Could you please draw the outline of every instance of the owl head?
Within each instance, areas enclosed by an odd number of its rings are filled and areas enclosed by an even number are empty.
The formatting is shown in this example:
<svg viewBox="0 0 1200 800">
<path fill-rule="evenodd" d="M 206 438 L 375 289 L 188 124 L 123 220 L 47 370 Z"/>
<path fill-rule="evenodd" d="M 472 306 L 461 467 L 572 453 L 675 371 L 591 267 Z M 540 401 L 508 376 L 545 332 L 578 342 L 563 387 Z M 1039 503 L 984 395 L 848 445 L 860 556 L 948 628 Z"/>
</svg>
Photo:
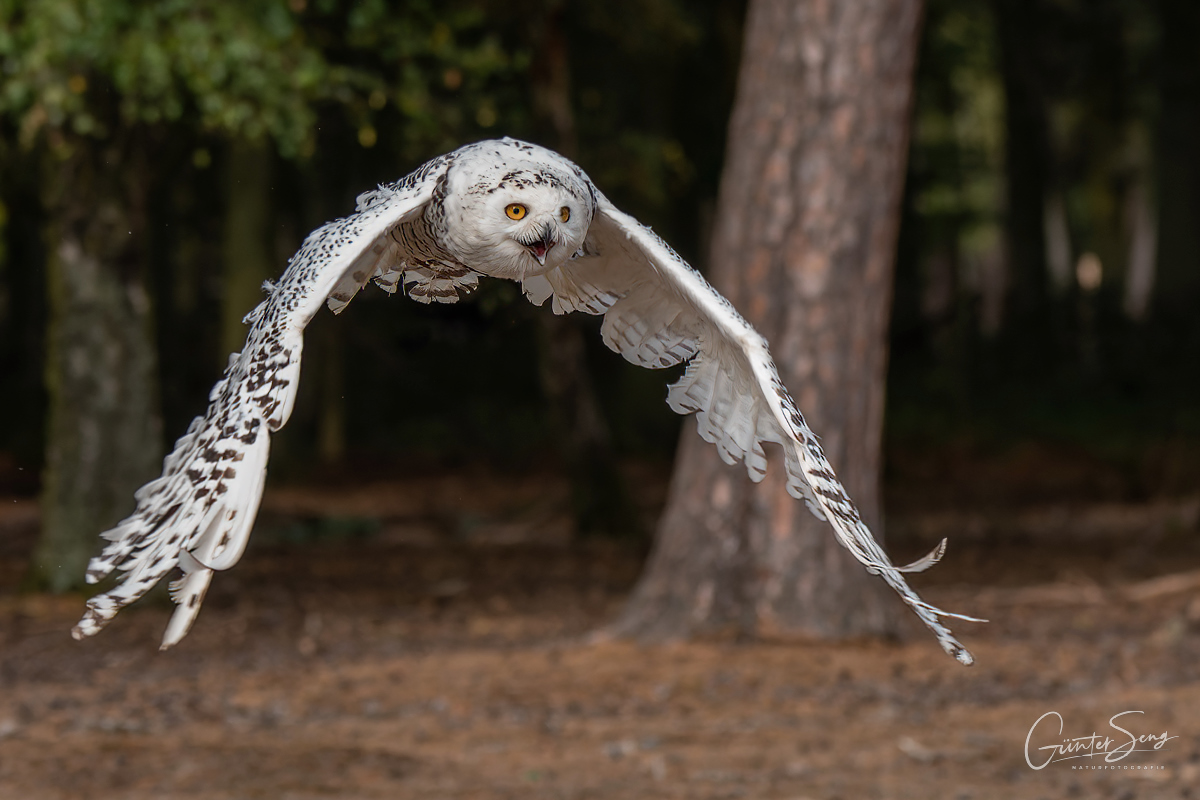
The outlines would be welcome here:
<svg viewBox="0 0 1200 800">
<path fill-rule="evenodd" d="M 570 164 L 548 150 L 524 143 L 506 140 L 472 158 L 459 159 L 447 174 L 447 192 L 444 204 L 446 219 L 445 243 L 455 257 L 478 272 L 496 277 L 520 280 L 527 276 L 542 274 L 562 264 L 582 247 L 596 204 L 585 182 L 568 168 Z"/>
</svg>

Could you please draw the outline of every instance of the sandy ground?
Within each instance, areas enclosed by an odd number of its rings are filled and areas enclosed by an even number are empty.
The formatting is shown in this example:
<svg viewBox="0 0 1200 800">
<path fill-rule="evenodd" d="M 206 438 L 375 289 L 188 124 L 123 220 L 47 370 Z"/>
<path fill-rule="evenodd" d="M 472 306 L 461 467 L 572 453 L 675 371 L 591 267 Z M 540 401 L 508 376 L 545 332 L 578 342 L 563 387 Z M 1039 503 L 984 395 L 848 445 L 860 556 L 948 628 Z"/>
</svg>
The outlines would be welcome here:
<svg viewBox="0 0 1200 800">
<path fill-rule="evenodd" d="M 989 625 L 955 624 L 979 665 L 961 668 L 916 626 L 902 642 L 690 642 L 649 646 L 588 638 L 618 611 L 645 557 L 638 546 L 607 542 L 571 543 L 535 487 L 499 482 L 471 490 L 478 504 L 447 518 L 435 510 L 464 492 L 461 486 L 371 487 L 335 497 L 303 490 L 269 496 L 261 536 L 234 571 L 218 575 L 195 630 L 172 652 L 156 651 L 170 612 L 162 599 L 128 610 L 96 638 L 77 644 L 67 633 L 82 609 L 82 598 L 21 595 L 14 590 L 36 533 L 37 511 L 28 500 L 0 502 L 0 798 L 189 798 L 962 798 L 1200 798 L 1200 550 L 1189 506 L 1058 509 L 1024 514 L 1025 537 L 964 536 L 918 586 L 935 605 L 989 617 Z M 1063 718 L 1043 720 L 1030 743 L 1035 764 L 1047 758 L 1038 748 L 1096 732 L 1121 744 L 1128 740 L 1109 726 L 1113 714 L 1127 731 L 1171 737 L 1160 748 L 1108 763 L 1097 757 L 1062 761 L 1034 771 L 1025 761 L 1026 737 L 1039 717 L 1053 710 Z M 944 515 L 893 525 L 896 558 L 918 553 L 949 524 Z M 509 504 L 499 513 L 489 490 Z"/>
</svg>

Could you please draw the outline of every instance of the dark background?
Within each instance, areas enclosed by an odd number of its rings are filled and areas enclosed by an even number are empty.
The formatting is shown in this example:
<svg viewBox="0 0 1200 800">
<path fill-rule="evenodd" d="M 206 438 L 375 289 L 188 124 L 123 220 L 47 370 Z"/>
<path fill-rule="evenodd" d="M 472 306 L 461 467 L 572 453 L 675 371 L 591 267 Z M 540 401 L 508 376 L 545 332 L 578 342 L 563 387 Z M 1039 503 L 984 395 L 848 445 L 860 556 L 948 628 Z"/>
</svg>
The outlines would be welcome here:
<svg viewBox="0 0 1200 800">
<path fill-rule="evenodd" d="M 943 2 L 927 5 L 896 277 L 886 427 L 890 499 L 963 505 L 1071 498 L 1140 500 L 1195 494 L 1200 467 L 1198 252 L 1192 242 L 1200 225 L 1197 101 L 1196 12 L 1185 2 Z M 333 3 L 251 4 L 233 21 L 214 13 L 204 18 L 237 45 L 292 48 L 352 77 L 311 97 L 286 86 L 211 86 L 261 109 L 291 102 L 305 111 L 270 128 L 204 117 L 202 92 L 186 64 L 164 79 L 175 94 L 119 76 L 152 61 L 136 41 L 40 44 L 40 58 L 27 57 L 32 40 L 4 39 L 7 76 L 0 157 L 0 347 L 0 483 L 8 493 L 36 493 L 43 443 L 47 167 L 61 147 L 89 147 L 100 127 L 78 123 L 84 113 L 146 142 L 150 204 L 147 238 L 165 440 L 183 431 L 223 366 L 221 304 L 256 302 L 224 290 L 221 279 L 224 213 L 235 186 L 226 171 L 231 142 L 250 142 L 272 161 L 269 191 L 258 200 L 271 229 L 267 274 L 279 271 L 306 231 L 352 208 L 356 193 L 404 174 L 426 158 L 477 138 L 510 135 L 553 143 L 561 136 L 538 106 L 537 87 L 567 80 L 579 163 L 614 201 L 660 231 L 685 257 L 703 268 L 739 51 L 741 3 L 630 0 L 616 4 L 466 3 L 345 6 Z M 490 281 L 472 302 L 430 309 L 368 289 L 339 320 L 323 314 L 313 323 L 297 415 L 278 440 L 270 480 L 287 481 L 380 465 L 448 465 L 477 460 L 516 469 L 557 457 L 540 383 L 535 326 L 514 287 Z M 668 464 L 679 423 L 662 404 L 664 377 L 628 367 L 590 336 L 588 358 L 619 457 Z M 1154 289 L 1135 318 L 1126 310 L 1135 216 L 1142 209 L 1157 239 Z M 78 73 L 89 76 L 83 103 L 56 116 L 46 94 Z M 280 45 L 238 26 L 279 13 L 289 21 Z M 1046 235 L 1055 226 L 1067 235 L 1065 274 L 1046 261 Z M 1102 265 L 1099 288 L 1081 289 L 1075 267 L 1088 252 Z M 548 41 L 566 49 L 565 64 L 545 58 Z M 182 98 L 173 118 L 162 109 L 176 95 Z M 118 17 L 125 4 L 98 4 Z"/>
</svg>

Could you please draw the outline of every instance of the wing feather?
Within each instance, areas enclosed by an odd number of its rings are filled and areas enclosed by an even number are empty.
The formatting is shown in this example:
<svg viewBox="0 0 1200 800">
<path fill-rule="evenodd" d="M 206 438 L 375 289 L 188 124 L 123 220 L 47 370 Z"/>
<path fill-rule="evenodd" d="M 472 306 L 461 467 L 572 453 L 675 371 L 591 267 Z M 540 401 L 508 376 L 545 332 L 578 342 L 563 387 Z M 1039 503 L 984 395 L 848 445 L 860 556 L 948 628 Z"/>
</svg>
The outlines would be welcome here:
<svg viewBox="0 0 1200 800">
<path fill-rule="evenodd" d="M 694 332 L 677 323 L 680 319 L 680 310 L 676 307 L 657 306 L 645 301 L 653 297 L 653 292 L 646 292 L 641 302 L 635 302 L 636 295 L 626 296 L 611 308 L 602 326 L 602 335 L 607 345 L 632 362 L 648 368 L 665 368 L 691 359 L 697 352 L 697 338 Z"/>
<path fill-rule="evenodd" d="M 430 161 L 404 179 L 360 196 L 355 214 L 323 226 L 308 236 L 278 283 L 266 284 L 267 298 L 245 318 L 250 327 L 245 349 L 231 357 L 222 379 L 213 387 L 205 415 L 195 419 L 163 462 L 163 475 L 135 492 L 136 508 L 130 516 L 102 535 L 109 543 L 88 565 L 87 581 L 94 584 L 116 569 L 123 574 L 115 587 L 89 600 L 85 614 L 72 633 L 78 639 L 96 633 L 126 605 L 138 599 L 178 565 L 185 574 L 172 584 L 172 597 L 178 605 L 163 639 L 163 649 L 179 641 L 193 623 L 214 571 L 233 567 L 245 549 L 263 490 L 269 451 L 269 435 L 287 423 L 297 394 L 304 329 L 324 301 L 339 312 L 363 284 L 373 278 L 387 280 L 394 255 L 388 232 L 419 215 L 433 196 L 435 184 L 450 164 L 450 155 Z"/>
<path fill-rule="evenodd" d="M 447 304 L 457 302 L 461 297 L 478 289 L 479 274 L 471 270 L 463 268 L 436 268 L 429 266 L 406 267 L 403 271 L 403 281 L 405 290 L 409 297 L 424 304 L 437 303 Z"/>
<path fill-rule="evenodd" d="M 393 270 L 392 266 L 398 263 L 400 259 L 399 246 L 389 237 L 383 237 L 375 242 L 360 255 L 338 280 L 326 301 L 334 314 L 339 314 L 356 294 L 369 280 L 373 280 L 382 288 L 390 294 L 394 293 L 402 271 Z"/>
<path fill-rule="evenodd" d="M 669 388 L 667 402 L 676 413 L 696 415 L 699 435 L 717 446 L 721 458 L 730 465 L 742 460 L 751 479 L 761 481 L 768 465 L 762 443 L 775 442 L 784 448 L 787 490 L 793 497 L 804 500 L 815 515 L 830 522 L 837 538 L 871 573 L 879 574 L 934 633 L 942 647 L 964 665 L 974 663 L 971 655 L 941 621 L 944 616 L 976 621 L 971 617 L 945 612 L 925 602 L 909 587 L 902 574 L 931 567 L 944 553 L 944 542 L 927 556 L 903 568 L 893 565 L 862 520 L 833 471 L 818 442 L 781 381 L 765 341 L 730 304 L 656 234 L 619 210 L 597 191 L 598 209 L 582 254 L 541 277 L 524 281 L 526 295 L 539 304 L 552 296 L 556 313 L 578 310 L 606 314 L 601 333 L 607 345 L 633 363 L 654 369 L 689 361 L 683 376 Z"/>
<path fill-rule="evenodd" d="M 195 419 L 164 461 L 162 476 L 139 489 L 134 513 L 101 536 L 109 543 L 88 565 L 87 580 L 94 584 L 116 569 L 123 574 L 115 587 L 91 599 L 73 634 L 77 639 L 93 634 L 178 565 L 184 575 L 172 583 L 171 596 L 178 605 L 164 636 L 164 649 L 179 641 L 193 623 L 215 570 L 230 568 L 243 554 L 262 494 L 271 435 L 288 421 L 296 396 L 305 327 L 324 302 L 338 313 L 369 280 L 393 293 L 402 281 L 407 294 L 422 302 L 453 302 L 476 287 L 479 275 L 468 268 L 419 255 L 422 245 L 410 224 L 444 188 L 446 172 L 457 154 L 432 159 L 405 179 L 359 196 L 356 213 L 319 228 L 305 240 L 278 284 L 266 284 L 268 298 L 245 318 L 250 327 L 245 349 L 231 356 L 222 379 L 213 388 L 205 415 Z M 944 617 L 972 618 L 944 612 L 920 600 L 901 573 L 926 569 L 941 557 L 946 543 L 907 567 L 894 567 L 867 529 L 779 377 L 764 340 L 707 282 L 654 233 L 620 211 L 590 185 L 598 206 L 586 240 L 572 259 L 547 273 L 523 279 L 523 293 L 538 306 L 551 299 L 554 313 L 604 314 L 601 333 L 607 345 L 635 364 L 657 369 L 687 362 L 683 376 L 668 390 L 667 403 L 680 414 L 696 413 L 699 433 L 731 464 L 741 460 L 754 481 L 763 479 L 767 466 L 763 443 L 778 443 L 784 449 L 787 491 L 832 525 L 838 540 L 871 572 L 881 575 L 935 633 L 943 647 L 965 665 L 973 659 L 940 620 Z"/>
</svg>

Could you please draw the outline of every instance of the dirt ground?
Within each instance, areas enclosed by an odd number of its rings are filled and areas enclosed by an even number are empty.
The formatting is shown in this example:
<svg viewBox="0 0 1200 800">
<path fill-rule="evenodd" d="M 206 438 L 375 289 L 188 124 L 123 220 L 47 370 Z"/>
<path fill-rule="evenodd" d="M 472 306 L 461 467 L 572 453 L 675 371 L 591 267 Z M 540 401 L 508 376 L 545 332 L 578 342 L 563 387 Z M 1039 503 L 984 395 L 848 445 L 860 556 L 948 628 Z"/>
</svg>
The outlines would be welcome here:
<svg viewBox="0 0 1200 800">
<path fill-rule="evenodd" d="M 37 509 L 29 499 L 0 499 L 0 799 L 441 798 L 1154 798 L 1200 797 L 1200 502 L 1028 508 L 1007 518 L 942 512 L 893 520 L 889 546 L 898 560 L 922 552 L 943 533 L 953 535 L 947 560 L 914 583 L 936 605 L 989 618 L 989 624 L 953 626 L 978 658 L 977 667 L 961 668 L 915 625 L 903 642 L 719 641 L 642 645 L 590 637 L 616 614 L 639 572 L 645 549 L 628 543 L 571 542 L 560 514 L 564 490 L 551 480 L 476 475 L 380 484 L 349 491 L 286 490 L 269 493 L 255 542 L 237 568 L 217 576 L 196 627 L 178 648 L 157 652 L 170 611 L 161 597 L 124 612 L 100 636 L 78 644 L 69 637 L 83 598 L 23 595 L 15 591 L 37 532 Z M 1131 710 L 1115 722 L 1135 734 L 1168 734 L 1166 744 L 1106 765 L 1102 758 L 1065 760 L 1034 771 L 1025 761 L 1026 738 L 1037 719 L 1052 710 L 1062 715 L 1039 724 L 1030 747 L 1035 764 L 1047 757 L 1036 748 L 1095 733 L 1125 742 L 1108 719 Z"/>
</svg>

